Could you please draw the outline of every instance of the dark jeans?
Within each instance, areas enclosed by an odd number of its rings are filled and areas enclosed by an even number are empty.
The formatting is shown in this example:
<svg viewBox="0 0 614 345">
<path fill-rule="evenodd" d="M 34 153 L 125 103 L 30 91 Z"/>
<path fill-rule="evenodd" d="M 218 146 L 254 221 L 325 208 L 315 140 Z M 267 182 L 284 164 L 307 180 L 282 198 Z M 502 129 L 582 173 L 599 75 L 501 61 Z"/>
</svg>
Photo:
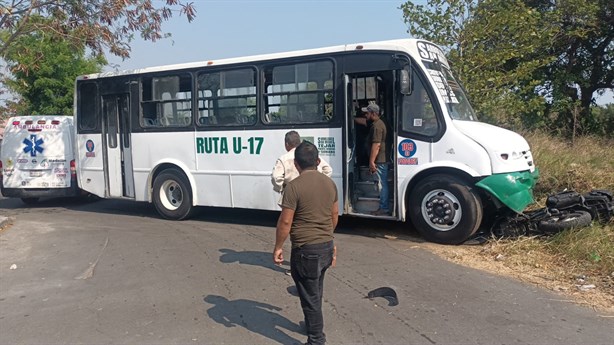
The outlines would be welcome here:
<svg viewBox="0 0 614 345">
<path fill-rule="evenodd" d="M 388 163 L 376 163 L 377 170 L 376 170 L 378 189 L 380 193 L 380 197 L 379 208 L 382 210 L 389 211 L 389 198 L 388 175 Z"/>
<path fill-rule="evenodd" d="M 333 254 L 333 241 L 319 244 L 305 245 L 299 248 L 293 248 L 291 254 L 291 273 L 299 295 L 302 309 L 304 314 L 308 338 L 307 344 L 325 344 L 325 335 L 323 332 L 323 317 L 322 310 L 323 288 L 323 283 L 326 270 L 331 266 Z"/>
</svg>

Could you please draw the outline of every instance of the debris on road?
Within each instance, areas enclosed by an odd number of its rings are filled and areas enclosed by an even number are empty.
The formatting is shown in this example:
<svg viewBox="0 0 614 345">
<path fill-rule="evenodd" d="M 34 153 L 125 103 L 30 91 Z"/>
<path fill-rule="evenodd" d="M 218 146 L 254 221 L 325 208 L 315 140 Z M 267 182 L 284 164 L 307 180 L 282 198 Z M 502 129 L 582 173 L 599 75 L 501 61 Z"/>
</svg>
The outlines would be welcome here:
<svg viewBox="0 0 614 345">
<path fill-rule="evenodd" d="M 103 253 L 107 246 L 109 241 L 109 239 L 107 236 L 105 243 L 98 256 L 96 260 L 82 273 L 73 279 L 82 280 L 88 279 L 93 276 L 94 270 Z"/>
<path fill-rule="evenodd" d="M 586 284 L 584 285 L 579 285 L 577 286 L 580 291 L 588 291 L 593 289 L 596 288 L 596 285 L 592 284 Z"/>
<path fill-rule="evenodd" d="M 388 302 L 388 306 L 394 306 L 398 305 L 398 298 L 395 290 L 389 287 L 381 287 L 371 291 L 367 294 L 367 298 L 372 299 L 377 297 L 381 297 L 387 300 Z"/>
</svg>

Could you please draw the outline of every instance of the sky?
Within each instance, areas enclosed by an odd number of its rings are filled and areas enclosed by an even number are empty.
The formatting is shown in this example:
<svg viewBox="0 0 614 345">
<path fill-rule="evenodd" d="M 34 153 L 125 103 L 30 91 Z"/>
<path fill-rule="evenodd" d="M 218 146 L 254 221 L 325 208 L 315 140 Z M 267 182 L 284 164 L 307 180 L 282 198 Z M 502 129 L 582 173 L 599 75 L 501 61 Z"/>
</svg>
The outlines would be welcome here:
<svg viewBox="0 0 614 345">
<path fill-rule="evenodd" d="M 186 0 L 193 1 L 197 11 L 195 20 L 189 24 L 186 18 L 175 15 L 172 20 L 163 24 L 163 31 L 171 33 L 172 37 L 154 43 L 137 40 L 132 44 L 131 59 L 122 62 L 118 57 L 109 59 L 111 63 L 118 64 L 120 70 L 161 65 L 280 52 L 362 42 L 403 38 L 409 37 L 400 6 L 403 1 L 371 0 Z M 163 1 L 153 0 L 159 4 Z"/>
<path fill-rule="evenodd" d="M 163 31 L 171 34 L 171 37 L 154 42 L 144 41 L 137 37 L 131 44 L 131 57 L 125 60 L 112 56 L 107 56 L 110 64 L 104 71 L 132 69 L 164 65 L 289 51 L 355 43 L 411 37 L 399 6 L 405 2 L 400 0 L 199 0 L 183 0 L 193 2 L 197 12 L 195 20 L 189 23 L 185 17 L 175 14 L 171 20 L 163 23 Z M 611 91 L 596 99 L 599 105 L 614 103 L 614 96 Z M 414 4 L 426 4 L 427 0 L 414 0 Z M 153 0 L 161 6 L 164 0 Z"/>
</svg>

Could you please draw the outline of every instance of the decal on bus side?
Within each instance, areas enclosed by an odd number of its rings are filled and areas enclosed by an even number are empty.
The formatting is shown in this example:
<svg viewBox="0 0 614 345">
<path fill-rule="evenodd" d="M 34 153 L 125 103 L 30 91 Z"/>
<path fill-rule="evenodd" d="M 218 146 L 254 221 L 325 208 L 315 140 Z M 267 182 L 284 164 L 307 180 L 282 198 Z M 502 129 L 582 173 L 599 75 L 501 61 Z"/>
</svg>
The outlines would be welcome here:
<svg viewBox="0 0 614 345">
<path fill-rule="evenodd" d="M 319 155 L 330 156 L 335 156 L 335 142 L 334 137 L 317 137 L 317 143 L 313 136 L 301 136 L 302 140 L 308 141 L 312 143 L 318 147 Z"/>
<path fill-rule="evenodd" d="M 250 154 L 254 154 L 259 155 L 264 141 L 264 137 L 250 137 L 243 141 L 244 138 L 240 137 L 233 137 L 231 141 L 226 137 L 197 137 L 196 142 L 197 154 L 228 154 L 232 152 L 235 154 L 240 154 L 244 151 Z M 229 142 L 232 143 L 232 151 L 229 150 Z"/>
<path fill-rule="evenodd" d="M 402 156 L 398 160 L 398 165 L 418 165 L 418 157 L 413 157 L 417 151 L 417 146 L 414 141 L 409 139 L 405 139 L 399 143 L 398 148 L 399 155 Z"/>
<path fill-rule="evenodd" d="M 85 155 L 87 157 L 95 157 L 95 153 L 94 150 L 95 146 L 94 142 L 90 139 L 91 140 L 87 140 L 85 144 L 86 148 L 86 152 L 87 151 Z"/>
</svg>

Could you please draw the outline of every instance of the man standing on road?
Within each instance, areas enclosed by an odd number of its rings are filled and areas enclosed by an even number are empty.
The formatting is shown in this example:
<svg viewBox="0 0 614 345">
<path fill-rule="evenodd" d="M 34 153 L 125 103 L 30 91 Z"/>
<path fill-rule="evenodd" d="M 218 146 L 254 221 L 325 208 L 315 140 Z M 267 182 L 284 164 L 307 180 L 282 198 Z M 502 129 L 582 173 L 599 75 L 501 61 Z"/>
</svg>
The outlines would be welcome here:
<svg viewBox="0 0 614 345">
<path fill-rule="evenodd" d="M 317 167 L 320 161 L 317 148 L 312 143 L 303 142 L 295 150 L 295 158 L 294 163 L 300 175 L 285 187 L 281 204 L 282 210 L 276 227 L 276 239 L 273 257 L 275 264 L 280 265 L 283 261 L 283 245 L 289 234 L 292 245 L 290 265 L 291 269 L 291 274 L 296 286 L 304 315 L 308 338 L 307 344 L 325 344 L 325 335 L 323 331 L 323 318 L 322 307 L 324 275 L 327 269 L 335 264 L 336 258 L 336 248 L 333 242 L 333 233 L 338 221 L 338 196 L 336 186 L 331 179 L 317 172 Z"/>
<path fill-rule="evenodd" d="M 284 142 L 287 152 L 278 158 L 272 172 L 271 179 L 274 191 L 281 193 L 286 185 L 300 175 L 294 165 L 295 148 L 301 143 L 301 136 L 295 131 L 290 131 L 286 133 Z M 330 178 L 332 174 L 332 169 L 326 161 L 320 159 L 320 163 L 318 165 L 317 170 Z"/>
<path fill-rule="evenodd" d="M 388 173 L 388 166 L 386 160 L 386 141 L 387 131 L 385 123 L 380 118 L 380 109 L 377 104 L 371 103 L 366 108 L 367 120 L 371 121 L 372 124 L 370 128 L 366 143 L 368 145 L 369 159 L 369 171 L 373 174 L 377 175 L 378 184 L 380 196 L 379 209 L 371 213 L 374 215 L 390 215 L 389 202 Z"/>
</svg>

